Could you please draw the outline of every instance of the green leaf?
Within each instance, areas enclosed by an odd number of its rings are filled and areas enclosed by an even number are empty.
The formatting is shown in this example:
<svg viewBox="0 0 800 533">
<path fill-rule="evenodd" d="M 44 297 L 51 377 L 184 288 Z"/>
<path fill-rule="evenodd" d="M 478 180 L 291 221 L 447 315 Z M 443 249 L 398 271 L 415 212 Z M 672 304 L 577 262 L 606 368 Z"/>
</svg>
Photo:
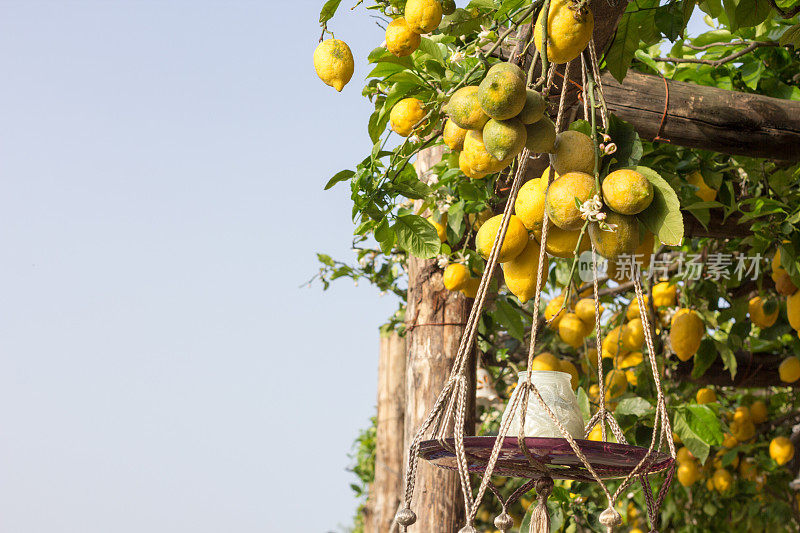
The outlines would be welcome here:
<svg viewBox="0 0 800 533">
<path fill-rule="evenodd" d="M 393 227 L 397 240 L 399 246 L 414 256 L 424 259 L 435 257 L 439 253 L 441 246 L 435 227 L 425 219 L 417 215 L 408 214 L 398 216 Z"/>
<path fill-rule="evenodd" d="M 643 154 L 643 149 L 641 141 L 638 134 L 632 125 L 617 117 L 616 115 L 610 114 L 609 119 L 609 134 L 617 147 L 614 157 L 617 161 L 611 168 L 630 167 L 638 164 Z"/>
<path fill-rule="evenodd" d="M 342 0 L 328 0 L 323 6 L 321 10 L 319 20 L 320 24 L 324 24 L 332 18 L 336 12 Z"/>
<path fill-rule="evenodd" d="M 702 463 L 706 461 L 711 447 L 701 439 L 692 429 L 689 425 L 687 420 L 682 412 L 676 413 L 673 428 L 676 433 L 684 444 L 695 457 Z"/>
<path fill-rule="evenodd" d="M 502 20 L 506 18 L 510 13 L 516 10 L 522 6 L 525 2 L 525 0 L 503 0 L 501 7 L 497 11 L 494 16 L 494 20 Z"/>
<path fill-rule="evenodd" d="M 730 346 L 726 343 L 715 341 L 716 348 L 719 352 L 724 364 L 724 368 L 730 372 L 732 380 L 735 377 L 738 364 L 734 353 Z"/>
<path fill-rule="evenodd" d="M 736 23 L 738 28 L 757 26 L 766 20 L 770 13 L 772 8 L 768 1 L 764 0 L 738 0 L 735 10 L 735 15 Z"/>
<path fill-rule="evenodd" d="M 779 39 L 779 43 L 781 46 L 792 45 L 796 48 L 800 48 L 800 24 L 796 24 L 788 28 Z"/>
<path fill-rule="evenodd" d="M 445 62 L 444 56 L 436 43 L 426 37 L 422 37 L 420 43 L 418 50 L 434 58 L 437 62 L 443 65 Z"/>
<path fill-rule="evenodd" d="M 640 21 L 646 12 L 639 12 L 635 13 L 625 13 L 622 18 L 617 30 L 613 43 L 605 55 L 606 66 L 615 79 L 621 83 L 624 79 L 632 60 L 639 45 L 640 37 L 639 27 Z"/>
<path fill-rule="evenodd" d="M 637 49 L 635 53 L 635 57 L 640 61 L 644 63 L 652 69 L 657 72 L 662 72 L 658 64 L 653 60 L 651 56 L 641 49 Z"/>
<path fill-rule="evenodd" d="M 693 359 L 694 364 L 691 376 L 694 379 L 701 378 L 717 358 L 718 354 L 715 348 L 713 340 L 707 338 L 702 341 L 698 350 Z"/>
<path fill-rule="evenodd" d="M 482 23 L 488 25 L 491 23 L 491 18 L 477 10 L 471 12 L 465 9 L 460 8 L 455 10 L 452 14 L 444 17 L 439 26 L 438 30 L 446 35 L 455 36 L 461 36 L 480 31 Z"/>
<path fill-rule="evenodd" d="M 379 244 L 383 253 L 387 254 L 391 252 L 393 246 L 395 241 L 395 233 L 389 225 L 388 220 L 384 217 L 378 224 L 373 231 L 375 239 Z"/>
<path fill-rule="evenodd" d="M 680 203 L 674 189 L 657 172 L 647 167 L 637 166 L 632 169 L 642 174 L 652 183 L 654 190 L 654 197 L 650 206 L 644 211 L 638 215 L 639 220 L 644 224 L 646 228 L 656 235 L 663 244 L 671 246 L 681 246 L 684 234 L 683 218 L 680 209 Z"/>
<path fill-rule="evenodd" d="M 331 188 L 337 183 L 348 180 L 355 175 L 354 171 L 345 169 L 339 172 L 332 177 L 327 183 L 324 188 L 325 191 Z"/>
<path fill-rule="evenodd" d="M 676 40 L 680 35 L 684 27 L 685 22 L 683 18 L 683 7 L 681 2 L 674 2 L 660 7 L 655 11 L 654 22 L 656 27 L 665 37 L 671 41 Z"/>
<path fill-rule="evenodd" d="M 614 411 L 614 415 L 632 415 L 638 417 L 643 416 L 652 410 L 652 405 L 645 399 L 637 397 L 623 399 L 619 402 L 617 407 Z"/>
<path fill-rule="evenodd" d="M 692 431 L 702 439 L 706 444 L 713 445 L 721 445 L 723 438 L 723 432 L 718 413 L 708 405 L 686 405 L 686 417 L 688 424 Z"/>
<path fill-rule="evenodd" d="M 503 326 L 504 326 L 510 335 L 521 342 L 524 341 L 525 328 L 524 328 L 520 312 L 506 300 L 499 298 L 496 302 L 496 309 L 494 315 L 495 319 Z"/>
<path fill-rule="evenodd" d="M 592 133 L 591 130 L 591 123 L 583 119 L 579 119 L 572 122 L 569 126 L 569 130 L 574 131 L 578 131 L 590 137 Z"/>
<path fill-rule="evenodd" d="M 578 405 L 580 410 L 585 424 L 591 419 L 591 415 L 590 402 L 588 396 L 582 386 L 577 390 L 577 395 Z"/>
</svg>

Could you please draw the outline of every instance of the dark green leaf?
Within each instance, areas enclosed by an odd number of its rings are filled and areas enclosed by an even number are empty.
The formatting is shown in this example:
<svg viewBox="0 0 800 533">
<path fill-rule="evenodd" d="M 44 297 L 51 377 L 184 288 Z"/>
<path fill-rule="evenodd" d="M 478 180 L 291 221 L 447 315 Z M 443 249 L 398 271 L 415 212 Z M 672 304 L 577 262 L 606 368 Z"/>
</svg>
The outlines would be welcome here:
<svg viewBox="0 0 800 533">
<path fill-rule="evenodd" d="M 582 387 L 580 387 L 577 392 L 578 405 L 582 415 L 585 424 L 590 420 L 591 416 L 590 402 L 588 396 Z"/>
<path fill-rule="evenodd" d="M 704 375 L 713 362 L 717 359 L 718 354 L 715 348 L 713 340 L 707 338 L 702 341 L 698 350 L 693 358 L 694 364 L 692 372 L 692 378 L 695 379 L 699 378 Z"/>
<path fill-rule="evenodd" d="M 682 2 L 674 2 L 669 4 L 662 6 L 655 10 L 654 21 L 656 27 L 665 37 L 671 41 L 677 40 L 684 28 L 685 22 L 683 18 L 683 7 Z"/>
<path fill-rule="evenodd" d="M 333 17 L 337 10 L 342 0 L 328 0 L 323 6 L 321 10 L 319 20 L 320 24 L 324 24 Z"/>
<path fill-rule="evenodd" d="M 510 335 L 520 341 L 524 340 L 525 329 L 522 322 L 521 313 L 505 299 L 498 299 L 496 303 L 496 309 L 494 315 L 495 319 L 503 326 L 504 326 Z"/>
<path fill-rule="evenodd" d="M 624 79 L 632 60 L 639 45 L 640 37 L 640 31 L 639 24 L 644 12 L 636 13 L 625 13 L 622 18 L 617 30 L 613 43 L 605 55 L 606 66 L 615 79 L 621 83 Z"/>
<path fill-rule="evenodd" d="M 663 244 L 671 246 L 681 246 L 684 234 L 683 218 L 680 209 L 680 203 L 674 189 L 657 172 L 647 167 L 638 166 L 633 169 L 642 174 L 652 183 L 654 190 L 654 198 L 650 206 L 644 211 L 638 215 L 639 220 L 644 224 L 646 228 L 656 235 Z"/>
<path fill-rule="evenodd" d="M 738 364 L 734 352 L 727 343 L 716 341 L 715 342 L 716 347 L 723 361 L 724 367 L 726 369 L 730 372 L 732 380 L 736 376 Z"/>
<path fill-rule="evenodd" d="M 800 24 L 796 24 L 788 28 L 780 38 L 779 43 L 781 46 L 792 45 L 796 48 L 800 48 Z"/>
<path fill-rule="evenodd" d="M 756 26 L 764 22 L 771 12 L 771 6 L 767 0 L 738 0 L 735 10 L 736 23 L 739 28 Z"/>
<path fill-rule="evenodd" d="M 333 176 L 327 183 L 324 188 L 325 191 L 331 188 L 337 183 L 348 180 L 355 175 L 355 172 L 351 170 L 342 170 Z"/>
<path fill-rule="evenodd" d="M 436 43 L 427 38 L 423 37 L 422 36 L 418 50 L 430 56 L 439 63 L 443 65 L 445 61 L 444 56 Z"/>
<path fill-rule="evenodd" d="M 609 119 L 609 134 L 617 147 L 614 157 L 618 162 L 611 166 L 613 170 L 619 168 L 636 166 L 639 162 L 642 156 L 643 152 L 642 144 L 638 134 L 632 125 L 620 119 L 611 113 Z"/>
<path fill-rule="evenodd" d="M 414 256 L 424 259 L 435 257 L 439 252 L 441 247 L 441 243 L 435 228 L 432 224 L 420 216 L 410 214 L 398 216 L 393 227 L 397 240 L 399 246 Z"/>
</svg>

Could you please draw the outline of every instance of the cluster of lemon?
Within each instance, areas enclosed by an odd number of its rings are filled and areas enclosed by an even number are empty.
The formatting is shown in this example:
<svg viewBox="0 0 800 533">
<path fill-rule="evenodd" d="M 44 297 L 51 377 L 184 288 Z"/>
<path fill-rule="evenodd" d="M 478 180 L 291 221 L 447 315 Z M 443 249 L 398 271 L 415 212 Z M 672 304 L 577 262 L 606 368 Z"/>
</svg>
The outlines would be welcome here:
<svg viewBox="0 0 800 533">
<path fill-rule="evenodd" d="M 685 446 L 677 451 L 678 468 L 677 473 L 678 482 L 687 487 L 706 477 L 706 489 L 726 493 L 733 485 L 734 477 L 730 470 L 737 471 L 740 478 L 757 484 L 760 488 L 765 480 L 765 476 L 759 473 L 755 462 L 750 457 L 741 457 L 737 452 L 723 466 L 723 456 L 730 456 L 731 451 L 741 444 L 751 442 L 756 436 L 756 426 L 765 423 L 769 418 L 768 406 L 761 400 L 757 400 L 748 406 L 739 406 L 732 412 L 723 413 L 722 418 L 728 422 L 730 430 L 725 436 L 722 444 L 712 460 L 703 466 Z M 769 445 L 769 456 L 780 466 L 785 465 L 793 458 L 795 451 L 793 443 L 783 435 L 772 439 Z M 702 388 L 697 393 L 696 399 L 698 404 L 717 403 L 716 393 L 711 388 Z M 676 437 L 676 444 L 681 442 Z"/>
<path fill-rule="evenodd" d="M 776 291 L 781 295 L 786 297 L 786 313 L 789 324 L 800 335 L 800 292 L 791 280 L 787 271 L 782 267 L 780 249 L 773 255 L 771 277 L 775 283 Z M 782 381 L 788 383 L 793 383 L 800 379 L 800 359 L 796 356 L 790 356 L 783 360 L 779 367 L 779 374 Z M 766 314 L 762 308 L 760 314 L 757 306 L 755 314 L 753 310 L 753 300 L 761 301 L 760 297 L 755 297 L 751 302 L 750 310 L 751 320 L 761 327 L 769 327 L 776 321 L 779 311 L 777 307 L 771 314 Z"/>
<path fill-rule="evenodd" d="M 394 55 L 400 57 L 408 56 L 418 49 L 421 41 L 421 35 L 430 33 L 437 29 L 444 15 L 451 14 L 455 9 L 455 2 L 450 0 L 409 0 L 405 3 L 404 16 L 396 18 L 387 26 L 385 37 L 386 48 Z"/>
</svg>

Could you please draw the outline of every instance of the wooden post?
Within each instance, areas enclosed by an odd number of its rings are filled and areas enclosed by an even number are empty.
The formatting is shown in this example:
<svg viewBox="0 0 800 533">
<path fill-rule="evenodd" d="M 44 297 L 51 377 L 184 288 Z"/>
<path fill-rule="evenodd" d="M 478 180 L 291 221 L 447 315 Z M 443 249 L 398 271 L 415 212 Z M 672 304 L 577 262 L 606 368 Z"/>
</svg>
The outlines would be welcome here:
<svg viewBox="0 0 800 533">
<path fill-rule="evenodd" d="M 406 317 L 407 332 L 406 336 L 407 354 L 405 429 L 405 454 L 421 423 L 425 419 L 449 376 L 468 315 L 471 302 L 459 293 L 447 291 L 443 286 L 441 270 L 434 259 L 420 260 L 412 257 L 409 261 L 409 275 Z M 457 473 L 436 468 L 421 460 L 419 466 L 412 508 L 417 514 L 417 522 L 408 530 L 420 533 L 457 533 L 464 525 L 465 518 L 463 499 Z M 420 176 L 442 157 L 443 147 L 434 147 L 419 154 L 415 167 Z M 468 365 L 472 372 L 470 391 L 472 400 L 467 408 L 466 427 L 470 435 L 474 432 L 475 409 L 474 362 Z"/>
<path fill-rule="evenodd" d="M 391 530 L 393 521 L 402 498 L 405 460 L 404 437 L 406 362 L 406 340 L 393 331 L 381 334 L 378 374 L 377 414 L 375 464 L 375 478 L 370 488 L 369 501 L 370 516 L 365 519 L 365 533 L 385 533 Z"/>
</svg>

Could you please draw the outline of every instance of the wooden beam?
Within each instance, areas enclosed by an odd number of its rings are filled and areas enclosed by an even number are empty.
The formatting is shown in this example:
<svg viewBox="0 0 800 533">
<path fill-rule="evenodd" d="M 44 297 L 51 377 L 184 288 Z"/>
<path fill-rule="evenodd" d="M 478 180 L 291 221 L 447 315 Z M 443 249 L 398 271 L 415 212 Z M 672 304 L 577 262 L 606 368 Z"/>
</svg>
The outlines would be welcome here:
<svg viewBox="0 0 800 533">
<path fill-rule="evenodd" d="M 782 354 L 754 353 L 748 352 L 737 352 L 735 356 L 737 361 L 737 370 L 736 377 L 732 379 L 729 371 L 724 368 L 721 358 L 717 359 L 702 377 L 695 379 L 691 377 L 693 365 L 692 361 L 680 363 L 672 376 L 667 376 L 678 381 L 691 381 L 701 385 L 731 386 L 741 388 L 756 388 L 774 386 L 783 386 L 800 387 L 800 381 L 790 384 L 785 383 L 780 380 L 778 368 L 786 355 Z"/>
<path fill-rule="evenodd" d="M 744 93 L 665 79 L 630 70 L 621 85 L 608 72 L 602 75 L 604 93 L 609 110 L 634 125 L 641 137 L 652 141 L 657 135 L 672 144 L 730 154 L 793 161 L 800 160 L 800 102 Z"/>
</svg>

